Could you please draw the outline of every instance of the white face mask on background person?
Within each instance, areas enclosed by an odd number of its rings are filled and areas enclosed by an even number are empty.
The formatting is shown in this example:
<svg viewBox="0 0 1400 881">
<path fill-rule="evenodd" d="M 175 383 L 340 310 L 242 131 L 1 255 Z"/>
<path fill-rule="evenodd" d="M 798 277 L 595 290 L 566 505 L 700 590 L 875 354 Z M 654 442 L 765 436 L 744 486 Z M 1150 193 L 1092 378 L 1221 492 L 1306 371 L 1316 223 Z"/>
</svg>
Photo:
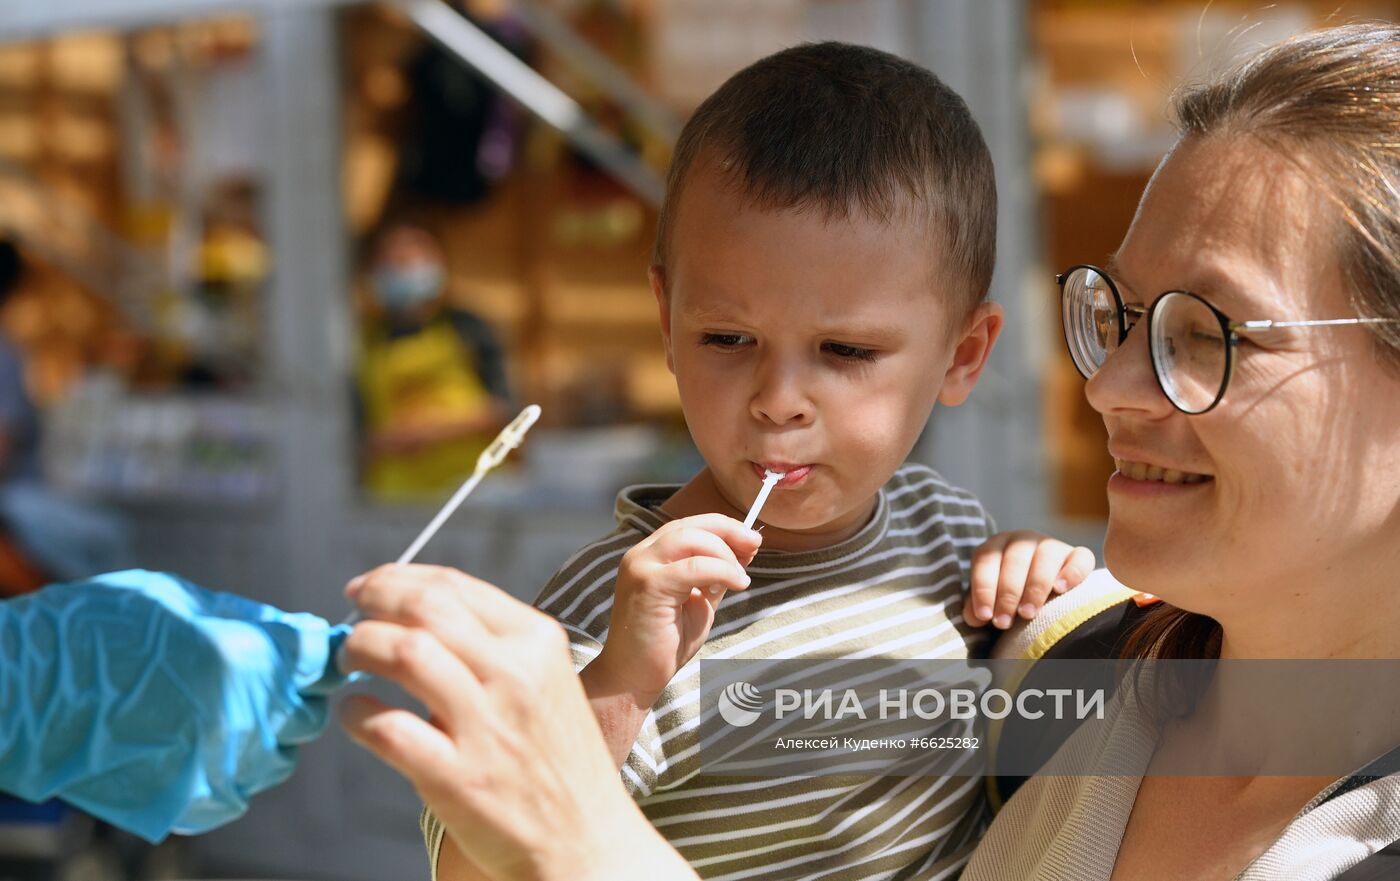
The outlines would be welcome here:
<svg viewBox="0 0 1400 881">
<path fill-rule="evenodd" d="M 429 262 L 422 262 L 400 267 L 392 267 L 376 270 L 373 275 L 373 288 L 378 301 L 390 312 L 408 312 L 433 300 L 442 292 L 445 281 L 445 273 L 442 266 Z"/>
</svg>

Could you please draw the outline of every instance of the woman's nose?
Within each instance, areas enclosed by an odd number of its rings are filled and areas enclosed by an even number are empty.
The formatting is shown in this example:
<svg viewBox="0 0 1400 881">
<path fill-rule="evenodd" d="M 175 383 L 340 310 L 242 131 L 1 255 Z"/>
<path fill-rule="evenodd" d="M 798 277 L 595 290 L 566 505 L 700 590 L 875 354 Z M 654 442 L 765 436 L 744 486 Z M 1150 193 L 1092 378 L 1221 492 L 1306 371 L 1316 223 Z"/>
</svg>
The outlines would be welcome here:
<svg viewBox="0 0 1400 881">
<path fill-rule="evenodd" d="M 1147 322 L 1145 318 L 1137 323 L 1120 346 L 1108 355 L 1104 363 L 1086 382 L 1085 391 L 1089 404 L 1103 415 L 1133 411 L 1152 416 L 1169 416 L 1175 409 L 1163 392 L 1154 374 L 1149 348 Z"/>
<path fill-rule="evenodd" d="M 750 413 L 757 419 L 777 426 L 802 425 L 810 423 L 814 417 L 815 407 L 805 389 L 800 370 L 793 366 L 782 364 L 772 364 L 761 372 L 756 390 L 750 401 Z"/>
</svg>

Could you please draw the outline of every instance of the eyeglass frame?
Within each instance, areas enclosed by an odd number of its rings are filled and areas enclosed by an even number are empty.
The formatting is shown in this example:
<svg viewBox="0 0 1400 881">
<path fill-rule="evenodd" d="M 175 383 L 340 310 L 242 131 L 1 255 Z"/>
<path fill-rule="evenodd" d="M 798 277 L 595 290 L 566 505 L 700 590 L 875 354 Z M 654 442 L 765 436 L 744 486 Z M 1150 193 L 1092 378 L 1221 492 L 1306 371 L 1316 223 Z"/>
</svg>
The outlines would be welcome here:
<svg viewBox="0 0 1400 881">
<path fill-rule="evenodd" d="M 1257 320 L 1238 322 L 1231 319 L 1203 297 L 1193 292 L 1176 289 L 1161 292 L 1147 307 L 1126 305 L 1111 276 L 1100 267 L 1090 264 L 1074 264 L 1054 277 L 1060 289 L 1062 333 L 1076 370 L 1087 380 L 1101 369 L 1107 358 L 1090 374 L 1085 374 L 1076 359 L 1063 304 L 1066 296 L 1065 283 L 1072 274 L 1081 268 L 1096 273 L 1106 282 L 1116 305 L 1115 315 L 1119 330 L 1117 346 L 1121 348 L 1132 328 L 1146 317 L 1148 336 L 1149 358 L 1157 384 L 1169 402 L 1179 411 L 1188 415 L 1201 415 L 1214 409 L 1223 398 L 1233 374 L 1236 348 L 1249 334 L 1279 328 L 1384 324 L 1400 323 L 1397 318 L 1368 318 L 1322 319 L 1291 321 Z M 1177 403 L 1168 391 L 1158 366 L 1153 336 L 1151 332 L 1153 317 L 1159 304 L 1169 295 L 1182 295 L 1193 299 L 1205 306 L 1214 316 L 1219 324 L 1226 349 L 1226 363 L 1218 393 L 1208 406 L 1198 411 L 1187 410 Z M 1131 327 L 1127 326 L 1125 318 L 1130 313 L 1136 317 Z"/>
</svg>

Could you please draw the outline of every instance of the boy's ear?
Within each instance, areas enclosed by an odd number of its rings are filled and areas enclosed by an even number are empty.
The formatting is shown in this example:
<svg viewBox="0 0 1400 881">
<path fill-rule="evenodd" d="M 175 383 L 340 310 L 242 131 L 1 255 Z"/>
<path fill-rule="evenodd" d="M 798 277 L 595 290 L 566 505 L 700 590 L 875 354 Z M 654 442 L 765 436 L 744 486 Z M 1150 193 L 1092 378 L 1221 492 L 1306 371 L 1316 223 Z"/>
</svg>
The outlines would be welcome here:
<svg viewBox="0 0 1400 881">
<path fill-rule="evenodd" d="M 669 305 L 669 300 L 665 287 L 664 267 L 658 264 L 654 264 L 649 267 L 648 278 L 659 309 L 659 321 L 665 352 L 668 370 L 674 374 L 674 365 L 672 353 L 671 328 Z"/>
<path fill-rule="evenodd" d="M 947 406 L 957 406 L 967 399 L 984 369 L 993 347 L 1004 325 L 1004 311 L 999 304 L 988 302 L 979 305 L 970 316 L 961 337 L 956 341 L 951 363 L 945 375 L 938 401 Z"/>
</svg>

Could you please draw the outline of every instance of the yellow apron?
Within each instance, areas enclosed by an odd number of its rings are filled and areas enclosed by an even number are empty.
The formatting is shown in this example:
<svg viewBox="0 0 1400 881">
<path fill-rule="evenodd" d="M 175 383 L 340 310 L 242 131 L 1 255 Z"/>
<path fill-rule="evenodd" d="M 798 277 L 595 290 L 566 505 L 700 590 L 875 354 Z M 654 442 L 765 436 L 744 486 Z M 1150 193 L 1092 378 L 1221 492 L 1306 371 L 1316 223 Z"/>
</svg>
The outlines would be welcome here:
<svg viewBox="0 0 1400 881">
<path fill-rule="evenodd" d="M 429 427 L 468 419 L 484 411 L 492 400 L 478 374 L 475 356 L 446 318 L 432 321 L 418 332 L 394 338 L 381 331 L 369 335 L 360 360 L 359 382 L 366 428 L 371 433 L 388 428 Z M 489 437 L 471 437 L 440 442 L 411 453 L 378 456 L 369 463 L 365 478 L 366 490 L 380 498 L 405 501 L 430 499 L 453 487 L 472 471 L 477 457 L 489 442 Z"/>
</svg>

